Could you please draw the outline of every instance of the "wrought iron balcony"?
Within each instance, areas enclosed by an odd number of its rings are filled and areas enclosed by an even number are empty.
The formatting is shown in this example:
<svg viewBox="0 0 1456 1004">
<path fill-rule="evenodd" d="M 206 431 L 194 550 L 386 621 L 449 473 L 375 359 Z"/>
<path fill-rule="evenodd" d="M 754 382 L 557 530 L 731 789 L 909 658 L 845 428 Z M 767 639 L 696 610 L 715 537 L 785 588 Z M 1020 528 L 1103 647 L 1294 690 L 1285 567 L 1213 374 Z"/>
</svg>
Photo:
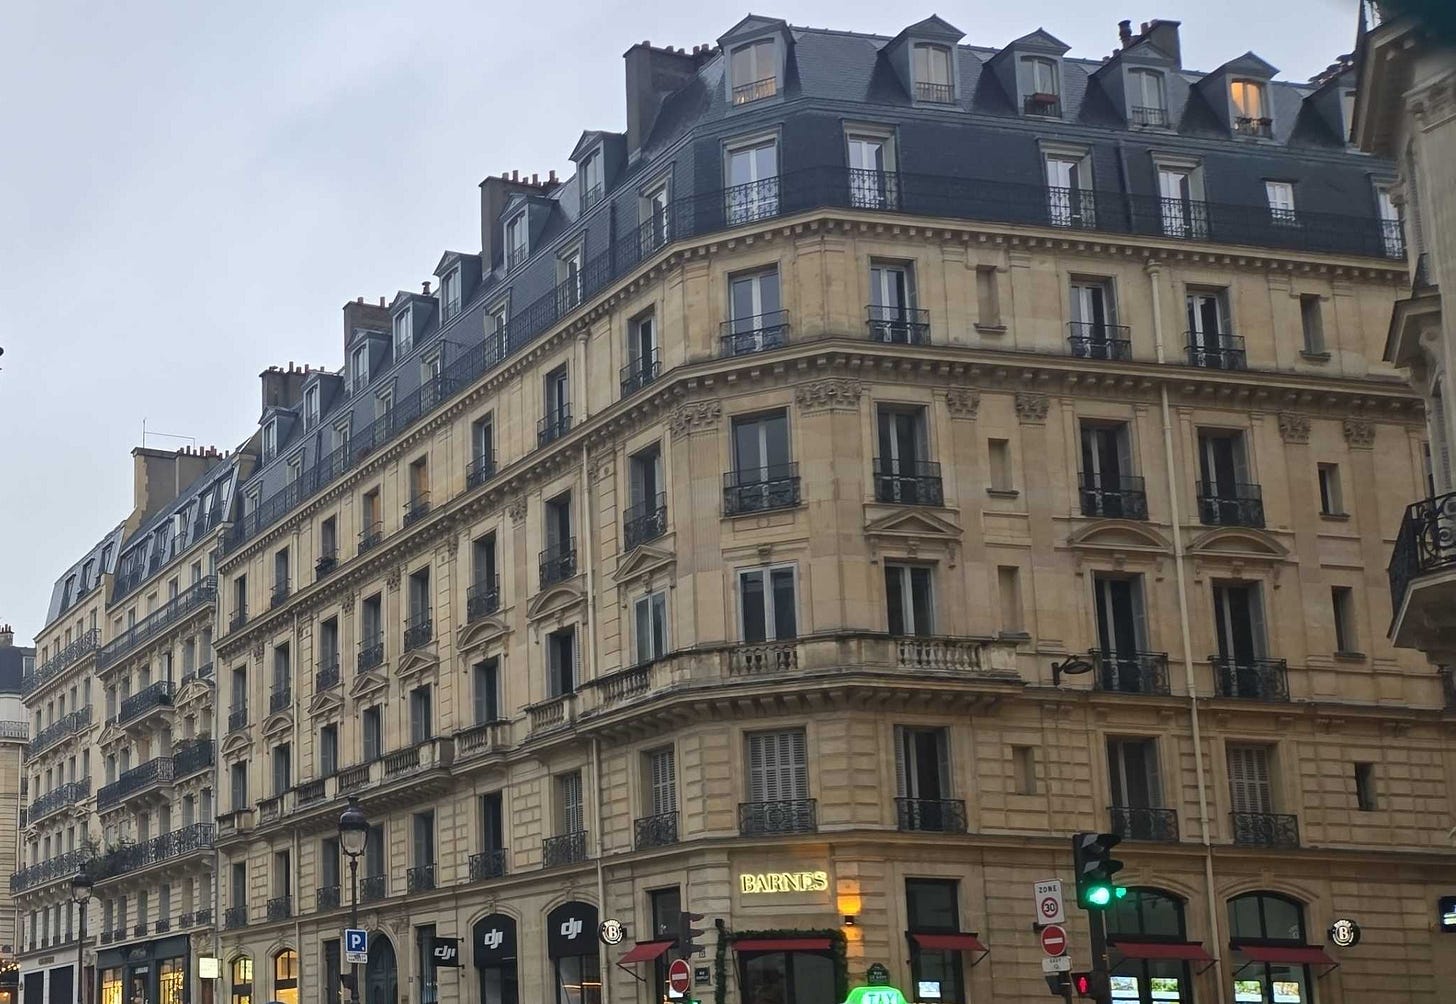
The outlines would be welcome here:
<svg viewBox="0 0 1456 1004">
<path fill-rule="evenodd" d="M 358 554 L 363 555 L 380 543 L 383 538 L 383 522 L 377 520 L 370 523 L 359 533 Z"/>
<path fill-rule="evenodd" d="M 289 579 L 284 578 L 275 581 L 272 587 L 270 595 L 270 609 L 276 608 L 284 603 L 289 596 L 291 591 Z"/>
<path fill-rule="evenodd" d="M 247 728 L 249 721 L 249 716 L 246 701 L 242 701 L 231 706 L 228 717 L 228 731 L 232 732 Z"/>
<path fill-rule="evenodd" d="M 405 651 L 410 651 L 421 647 L 429 643 L 433 638 L 433 622 L 430 613 L 424 612 L 417 614 L 407 621 L 403 636 L 403 647 Z"/>
<path fill-rule="evenodd" d="M 1023 103 L 1023 114 L 1050 117 L 1061 117 L 1061 108 L 1059 95 L 1051 93 L 1033 93 L 1025 96 Z"/>
<path fill-rule="evenodd" d="M 789 312 L 783 309 L 756 315 L 744 316 L 722 322 L 720 332 L 721 355 L 727 357 L 749 354 L 780 348 L 787 344 L 789 335 Z"/>
<path fill-rule="evenodd" d="M 227 907 L 224 912 L 223 926 L 225 930 L 233 930 L 246 927 L 248 923 L 248 913 L 246 905 Z"/>
<path fill-rule="evenodd" d="M 430 511 L 431 506 L 430 495 L 429 491 L 418 491 L 407 501 L 404 507 L 403 526 L 408 527 L 425 517 Z"/>
<path fill-rule="evenodd" d="M 234 632 L 240 629 L 247 623 L 248 615 L 246 605 L 241 605 L 236 607 L 229 619 L 229 631 Z"/>
<path fill-rule="evenodd" d="M 20 683 L 21 695 L 28 695 L 36 689 L 62 674 L 66 669 L 86 656 L 97 650 L 99 643 L 99 629 L 92 628 L 67 645 L 41 665 L 34 672 L 22 676 Z"/>
<path fill-rule="evenodd" d="M 1127 361 L 1132 358 L 1129 326 L 1098 322 L 1070 321 L 1068 325 L 1069 333 L 1068 340 L 1072 355 L 1077 358 L 1093 359 L 1111 361 Z"/>
<path fill-rule="evenodd" d="M 944 506 L 943 486 L 940 465 L 934 462 L 881 457 L 873 459 L 874 484 L 876 501 L 888 504 L 938 506 Z"/>
<path fill-rule="evenodd" d="M 36 863 L 21 869 L 11 875 L 9 889 L 13 892 L 21 892 L 55 880 L 72 878 L 83 867 L 88 868 L 95 857 L 95 848 L 91 845 L 84 845 L 76 849 L 64 853 L 45 861 Z"/>
<path fill-rule="evenodd" d="M 84 707 L 68 713 L 37 733 L 30 741 L 27 748 L 27 759 L 32 759 L 49 748 L 89 727 L 92 723 L 93 709 L 89 704 Z"/>
<path fill-rule="evenodd" d="M 203 769 L 210 768 L 215 762 L 215 741 L 209 738 L 198 738 L 177 743 L 173 750 L 173 779 L 179 779 Z"/>
<path fill-rule="evenodd" d="M 316 889 L 316 910 L 326 910 L 338 908 L 341 903 L 341 890 L 338 884 L 320 887 Z"/>
<path fill-rule="evenodd" d="M 1093 517 L 1144 520 L 1148 518 L 1147 498 L 1143 478 L 1139 476 L 1114 476 L 1082 471 L 1079 475 L 1079 492 L 1081 512 L 1084 516 Z"/>
<path fill-rule="evenodd" d="M 212 908 L 208 907 L 196 911 L 195 918 L 196 925 L 211 925 L 213 922 L 213 913 Z"/>
<path fill-rule="evenodd" d="M 1079 187 L 1048 186 L 1046 190 L 1046 218 L 1043 222 L 1058 228 L 1093 229 L 1097 227 L 1097 195 L 1093 190 Z"/>
<path fill-rule="evenodd" d="M 543 447 L 565 435 L 572 428 L 572 417 L 569 403 L 554 411 L 550 411 L 538 421 L 538 447 Z"/>
<path fill-rule="evenodd" d="M 159 708 L 171 706 L 173 697 L 173 683 L 169 680 L 159 680 L 123 700 L 120 706 L 119 723 L 124 725 L 144 716 L 151 711 Z"/>
<path fill-rule="evenodd" d="M 476 455 L 466 466 L 466 483 L 467 489 L 473 489 L 481 485 L 494 476 L 496 469 L 494 452 Z"/>
<path fill-rule="evenodd" d="M 274 685 L 271 689 L 269 700 L 269 714 L 276 714 L 291 707 L 293 702 L 291 683 L 285 682 Z"/>
<path fill-rule="evenodd" d="M 1402 225 L 1399 219 L 1380 221 L 1382 241 L 1386 257 L 1394 259 L 1406 259 L 1406 247 Z"/>
<path fill-rule="evenodd" d="M 138 938 L 146 936 L 148 933 L 148 925 L 144 922 L 139 922 L 133 926 L 132 931 L 133 936 Z"/>
<path fill-rule="evenodd" d="M 1272 134 L 1272 119 L 1264 117 L 1237 116 L 1234 121 L 1234 131 L 1236 135 L 1264 138 L 1270 138 Z"/>
<path fill-rule="evenodd" d="M 507 871 L 507 852 L 505 848 L 497 848 L 469 856 L 469 876 L 471 881 L 478 881 L 505 877 Z"/>
<path fill-rule="evenodd" d="M 577 553 L 574 536 L 541 551 L 538 556 L 540 585 L 543 589 L 552 584 L 563 581 L 575 575 L 577 571 Z"/>
<path fill-rule="evenodd" d="M 899 177 L 896 172 L 865 169 L 851 169 L 849 173 L 849 205 L 855 208 L 883 210 L 894 210 L 899 208 L 899 198 L 900 192 Z"/>
<path fill-rule="evenodd" d="M 383 663 L 385 646 L 382 630 L 367 636 L 360 641 L 357 662 L 357 670 L 361 673 L 366 672 L 379 666 Z"/>
<path fill-rule="evenodd" d="M 1173 842 L 1179 841 L 1179 830 L 1176 810 L 1150 807 L 1109 806 L 1110 830 L 1126 840 Z"/>
<path fill-rule="evenodd" d="M 1270 702 L 1284 702 L 1289 700 L 1286 661 L 1281 659 L 1234 659 L 1211 655 L 1210 660 L 1215 676 L 1217 693 L 1219 697 L 1246 699 Z"/>
<path fill-rule="evenodd" d="M 154 933 L 166 933 L 170 930 L 171 924 L 169 919 L 158 919 L 154 924 Z"/>
<path fill-rule="evenodd" d="M 543 838 L 543 868 L 553 868 L 578 863 L 587 860 L 587 836 L 586 831 L 581 830 L 570 833 Z"/>
<path fill-rule="evenodd" d="M 92 870 L 92 878 L 98 881 L 122 876 L 146 867 L 167 862 L 195 852 L 210 850 L 214 845 L 217 826 L 213 823 L 193 823 L 142 842 L 119 847 L 96 860 Z"/>
<path fill-rule="evenodd" d="M 292 896 L 280 896 L 268 900 L 266 906 L 266 916 L 268 921 L 277 921 L 287 919 L 292 916 Z"/>
<path fill-rule="evenodd" d="M 776 834 L 811 833 L 817 831 L 817 801 L 813 799 L 785 799 L 779 800 L 739 803 L 739 830 L 743 836 L 754 836 Z"/>
<path fill-rule="evenodd" d="M 679 839 L 677 810 L 663 813 L 634 820 L 634 847 L 640 850 L 677 844 Z"/>
<path fill-rule="evenodd" d="M 795 462 L 724 473 L 724 516 L 731 516 L 789 508 L 801 504 L 799 465 Z"/>
<path fill-rule="evenodd" d="M 316 561 L 315 566 L 316 580 L 324 578 L 337 567 L 338 560 L 337 551 L 331 550 L 321 555 Z"/>
<path fill-rule="evenodd" d="M 97 659 L 98 668 L 106 668 L 140 645 L 197 611 L 211 606 L 217 597 L 216 576 L 206 576 L 179 593 L 176 597 L 111 640 L 99 651 Z"/>
<path fill-rule="evenodd" d="M 368 875 L 359 881 L 359 897 L 361 902 L 371 902 L 387 898 L 387 875 L 379 874 L 377 875 Z"/>
<path fill-rule="evenodd" d="M 866 308 L 866 321 L 871 341 L 883 343 L 919 345 L 929 345 L 929 313 L 928 309 L 899 306 L 870 304 Z"/>
<path fill-rule="evenodd" d="M 174 778 L 174 765 L 171 756 L 153 758 L 123 773 L 118 780 L 99 789 L 96 796 L 97 811 L 103 811 L 118 805 L 126 799 L 156 785 L 170 785 Z"/>
<path fill-rule="evenodd" d="M 1412 503 L 1406 507 L 1387 569 L 1391 592 L 1392 609 L 1398 617 L 1405 606 L 1405 599 L 1413 581 L 1420 577 L 1456 567 L 1456 491 Z"/>
<path fill-rule="evenodd" d="M 774 96 L 777 92 L 777 77 L 768 77 L 759 80 L 734 86 L 731 93 L 731 100 L 733 105 L 740 105 Z"/>
<path fill-rule="evenodd" d="M 1166 108 L 1159 106 L 1131 106 L 1130 124 L 1139 127 L 1164 128 L 1168 126 L 1168 114 Z"/>
<path fill-rule="evenodd" d="M 629 551 L 642 544 L 663 536 L 666 531 L 666 494 L 660 491 L 652 498 L 637 503 L 628 508 L 624 515 L 623 532 L 625 550 Z"/>
<path fill-rule="evenodd" d="M 1089 655 L 1094 667 L 1094 688 L 1101 691 L 1125 693 L 1167 695 L 1169 691 L 1166 653 L 1136 652 L 1101 652 L 1094 649 Z"/>
<path fill-rule="evenodd" d="M 630 361 L 621 368 L 619 376 L 622 397 L 626 397 L 647 386 L 656 380 L 660 374 L 660 363 L 657 352 L 653 350 L 650 354 Z"/>
<path fill-rule="evenodd" d="M 65 807 L 77 805 L 90 795 L 91 789 L 90 777 L 68 782 L 37 798 L 30 804 L 27 814 L 28 823 L 33 823 Z"/>
<path fill-rule="evenodd" d="M 950 104 L 954 102 L 954 89 L 952 84 L 946 83 L 933 83 L 925 81 L 915 81 L 914 87 L 916 101 L 941 104 Z"/>
<path fill-rule="evenodd" d="M 896 797 L 898 828 L 902 831 L 964 833 L 967 829 L 967 820 L 964 800 L 927 799 Z"/>
<path fill-rule="evenodd" d="M 407 882 L 407 892 L 411 893 L 431 890 L 436 887 L 436 864 L 430 864 L 413 866 L 408 869 L 406 874 Z"/>
<path fill-rule="evenodd" d="M 1234 843 L 1240 845 L 1285 848 L 1294 848 L 1300 846 L 1297 817 L 1291 814 L 1231 812 Z"/>
<path fill-rule="evenodd" d="M 470 586 L 467 592 L 467 621 L 472 622 L 490 614 L 496 613 L 500 607 L 500 580 L 498 574 L 488 579 L 477 581 Z"/>
<path fill-rule="evenodd" d="M 1189 366 L 1233 371 L 1247 369 L 1247 362 L 1244 337 L 1228 333 L 1196 332 L 1190 331 L 1187 335 L 1187 360 Z"/>
<path fill-rule="evenodd" d="M 337 653 L 324 658 L 320 663 L 315 675 L 315 692 L 321 692 L 326 691 L 338 686 L 341 680 L 340 661 Z"/>
<path fill-rule="evenodd" d="M 1263 527 L 1265 523 L 1261 487 L 1258 483 L 1210 482 L 1199 481 L 1196 486 L 1200 519 L 1204 525 Z"/>
</svg>

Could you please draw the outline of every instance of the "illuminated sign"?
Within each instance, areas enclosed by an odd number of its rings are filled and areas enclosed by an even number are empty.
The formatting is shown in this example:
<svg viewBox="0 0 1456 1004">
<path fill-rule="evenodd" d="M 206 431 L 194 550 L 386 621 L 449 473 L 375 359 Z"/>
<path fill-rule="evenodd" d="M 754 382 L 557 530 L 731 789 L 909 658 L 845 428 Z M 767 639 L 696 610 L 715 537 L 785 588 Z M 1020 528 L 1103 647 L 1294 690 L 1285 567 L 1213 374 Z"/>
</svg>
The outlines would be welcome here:
<svg viewBox="0 0 1456 1004">
<path fill-rule="evenodd" d="M 207 956 L 200 956 L 198 959 L 199 978 L 206 979 L 218 979 L 220 976 L 220 961 L 217 957 Z"/>
<path fill-rule="evenodd" d="M 740 889 L 743 894 L 770 894 L 804 892 L 825 892 L 828 887 L 828 876 L 826 871 L 805 871 L 803 872 L 745 873 L 740 875 Z"/>
<path fill-rule="evenodd" d="M 906 998 L 899 989 L 889 986 L 864 986 L 851 989 L 844 1004 L 907 1004 Z"/>
</svg>

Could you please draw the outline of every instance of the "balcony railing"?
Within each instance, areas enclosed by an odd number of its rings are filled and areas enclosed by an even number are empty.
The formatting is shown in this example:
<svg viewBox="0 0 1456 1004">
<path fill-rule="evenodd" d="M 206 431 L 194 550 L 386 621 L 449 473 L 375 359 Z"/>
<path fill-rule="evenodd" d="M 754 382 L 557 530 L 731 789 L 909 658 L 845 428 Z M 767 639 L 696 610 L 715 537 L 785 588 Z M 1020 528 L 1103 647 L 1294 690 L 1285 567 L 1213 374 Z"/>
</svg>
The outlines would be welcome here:
<svg viewBox="0 0 1456 1004">
<path fill-rule="evenodd" d="M 587 833 L 579 830 L 571 833 L 543 838 L 542 850 L 543 860 L 543 868 L 553 868 L 587 861 Z"/>
<path fill-rule="evenodd" d="M 781 309 L 757 315 L 743 316 L 722 322 L 720 330 L 721 355 L 730 357 L 766 351 L 783 347 L 789 342 L 789 312 Z"/>
<path fill-rule="evenodd" d="M 146 841 L 117 848 L 97 859 L 91 870 L 93 879 L 98 881 L 122 876 L 146 867 L 167 862 L 191 853 L 213 849 L 216 833 L 216 824 L 204 822 L 189 824 Z"/>
<path fill-rule="evenodd" d="M 268 921 L 278 921 L 287 919 L 292 916 L 292 897 L 287 895 L 269 899 L 266 904 L 266 916 Z"/>
<path fill-rule="evenodd" d="M 272 587 L 270 595 L 270 609 L 274 609 L 285 603 L 291 593 L 290 579 L 284 578 L 275 581 Z"/>
<path fill-rule="evenodd" d="M 1380 225 L 1386 257 L 1395 258 L 1406 258 L 1406 249 L 1402 225 L 1399 219 L 1381 220 Z"/>
<path fill-rule="evenodd" d="M 337 552 L 332 549 L 322 555 L 315 561 L 315 568 L 316 580 L 324 578 L 337 567 L 338 559 Z"/>
<path fill-rule="evenodd" d="M 119 724 L 127 724 L 158 708 L 171 707 L 173 696 L 173 683 L 169 680 L 159 680 L 123 700 L 120 706 Z"/>
<path fill-rule="evenodd" d="M 811 833 L 817 831 L 817 801 L 813 799 L 785 799 L 779 800 L 739 803 L 739 830 L 743 836 L 752 836 L 778 834 Z"/>
<path fill-rule="evenodd" d="M 898 828 L 902 831 L 964 833 L 968 827 L 964 800 L 927 799 L 896 797 Z"/>
<path fill-rule="evenodd" d="M 927 309 L 900 306 L 871 304 L 866 307 L 866 321 L 871 341 L 883 343 L 896 344 L 929 345 L 929 313 Z"/>
<path fill-rule="evenodd" d="M 1069 334 L 1068 341 L 1073 357 L 1111 361 L 1127 361 L 1132 359 L 1130 331 L 1130 326 L 1097 322 L 1073 321 L 1068 323 Z"/>
<path fill-rule="evenodd" d="M 364 529 L 360 531 L 358 541 L 358 554 L 363 555 L 380 543 L 383 538 L 383 522 L 377 520 L 366 525 Z"/>
<path fill-rule="evenodd" d="M 469 856 L 469 876 L 471 881 L 478 881 L 505 877 L 507 871 L 507 851 L 503 848 L 497 848 Z"/>
<path fill-rule="evenodd" d="M 1132 125 L 1142 127 L 1163 128 L 1168 125 L 1168 111 L 1162 106 L 1131 106 L 1130 121 Z"/>
<path fill-rule="evenodd" d="M 27 821 L 32 824 L 64 807 L 77 805 L 91 794 L 91 779 L 87 777 L 79 780 L 65 783 L 32 801 L 27 812 Z"/>
<path fill-rule="evenodd" d="M 1392 610 L 1399 616 L 1411 582 L 1418 577 L 1450 568 L 1456 568 L 1456 491 L 1412 503 L 1406 507 L 1387 569 L 1391 592 Z"/>
<path fill-rule="evenodd" d="M 876 502 L 905 505 L 944 506 L 941 466 L 935 462 L 882 457 L 873 459 L 873 471 Z"/>
<path fill-rule="evenodd" d="M 324 657 L 321 661 L 315 675 L 315 692 L 320 693 L 331 689 L 339 684 L 341 680 L 340 663 L 337 653 Z"/>
<path fill-rule="evenodd" d="M 1134 652 L 1121 652 L 1107 653 L 1094 650 L 1089 654 L 1094 667 L 1094 688 L 1101 691 L 1125 693 L 1165 695 L 1169 693 L 1166 653 Z"/>
<path fill-rule="evenodd" d="M 660 363 L 657 353 L 654 349 L 650 354 L 630 361 L 622 367 L 619 374 L 621 393 L 622 397 L 626 397 L 647 386 L 656 380 L 660 374 Z"/>
<path fill-rule="evenodd" d="M 572 419 L 571 410 L 569 404 L 549 412 L 539 420 L 537 428 L 538 436 L 538 447 L 543 447 L 565 435 L 572 428 Z"/>
<path fill-rule="evenodd" d="M 249 723 L 249 716 L 246 701 L 231 705 L 228 717 L 228 731 L 233 732 L 246 728 Z"/>
<path fill-rule="evenodd" d="M 22 676 L 20 683 L 21 695 L 28 695 L 39 687 L 62 674 L 69 667 L 87 655 L 97 650 L 99 641 L 99 629 L 92 628 L 72 641 L 30 674 Z"/>
<path fill-rule="evenodd" d="M 577 551 L 574 537 L 570 537 L 543 550 L 538 554 L 540 587 L 543 589 L 552 584 L 571 578 L 577 571 Z"/>
<path fill-rule="evenodd" d="M 97 811 L 102 811 L 118 805 L 126 799 L 155 785 L 170 784 L 174 777 L 174 763 L 170 756 L 153 758 L 123 773 L 118 780 L 99 789 L 96 796 Z"/>
<path fill-rule="evenodd" d="M 341 889 L 339 884 L 323 886 L 316 889 L 316 910 L 322 910 L 337 909 L 341 904 Z"/>
<path fill-rule="evenodd" d="M 1079 475 L 1079 492 L 1081 512 L 1084 516 L 1093 517 L 1144 520 L 1148 518 L 1147 501 L 1144 480 L 1141 476 L 1116 476 L 1082 471 Z"/>
<path fill-rule="evenodd" d="M 1238 116 L 1234 121 L 1234 131 L 1236 135 L 1268 138 L 1272 137 L 1272 119 L 1265 117 Z"/>
<path fill-rule="evenodd" d="M 27 759 L 31 759 L 67 738 L 81 732 L 92 724 L 93 710 L 90 704 L 65 715 L 37 733 L 30 741 L 27 748 Z"/>
<path fill-rule="evenodd" d="M 98 668 L 105 668 L 113 664 L 130 651 L 196 611 L 210 606 L 216 599 L 216 576 L 206 576 L 182 591 L 165 605 L 124 631 L 101 648 L 97 656 Z"/>
<path fill-rule="evenodd" d="M 407 892 L 411 893 L 431 890 L 436 887 L 436 864 L 430 864 L 413 866 L 408 869 L 406 874 L 407 882 Z"/>
<path fill-rule="evenodd" d="M 1258 483 L 1210 482 L 1198 481 L 1197 486 L 1198 503 L 1200 519 L 1204 525 L 1256 527 L 1263 527 L 1265 522 L 1261 487 Z"/>
<path fill-rule="evenodd" d="M 797 506 L 801 503 L 799 470 L 797 462 L 771 465 L 741 471 L 731 471 L 724 474 L 724 516 L 731 516 L 769 511 Z"/>
<path fill-rule="evenodd" d="M 215 762 L 215 741 L 209 738 L 198 738 L 177 743 L 173 750 L 173 775 L 175 780 L 212 766 Z"/>
<path fill-rule="evenodd" d="M 634 845 L 637 850 L 673 845 L 679 842 L 678 819 L 678 812 L 674 810 L 634 820 Z"/>
<path fill-rule="evenodd" d="M 753 675 L 779 673 L 797 670 L 799 665 L 797 642 L 790 640 L 736 646 L 729 651 L 729 674 L 734 675 Z"/>
<path fill-rule="evenodd" d="M 732 88 L 731 99 L 733 105 L 741 105 L 773 96 L 777 93 L 777 77 L 769 77 L 754 81 L 737 85 Z"/>
<path fill-rule="evenodd" d="M 1244 338 L 1230 333 L 1191 332 L 1187 333 L 1187 364 L 1196 367 L 1234 371 L 1248 369 Z"/>
<path fill-rule="evenodd" d="M 359 881 L 359 894 L 360 902 L 370 902 L 387 898 L 387 875 L 379 875 L 368 875 Z"/>
<path fill-rule="evenodd" d="M 224 930 L 233 930 L 246 927 L 248 923 L 248 911 L 245 905 L 227 907 L 224 912 L 223 924 Z"/>
<path fill-rule="evenodd" d="M 1051 186 L 1046 189 L 1047 208 L 1047 221 L 1050 225 L 1061 228 L 1086 229 L 1095 229 L 1098 223 L 1097 212 L 1097 195 L 1093 190 L 1077 187 L 1067 187 Z"/>
<path fill-rule="evenodd" d="M 500 580 L 498 575 L 483 580 L 477 581 L 470 586 L 467 592 L 467 621 L 472 622 L 498 611 L 500 607 Z"/>
<path fill-rule="evenodd" d="M 418 491 L 404 504 L 403 526 L 407 527 L 411 526 L 429 514 L 431 507 L 430 493 L 426 491 Z"/>
<path fill-rule="evenodd" d="M 1174 842 L 1179 840 L 1178 820 L 1176 810 L 1150 807 L 1109 806 L 1110 830 L 1126 840 Z"/>
<path fill-rule="evenodd" d="M 361 640 L 357 659 L 357 670 L 361 673 L 366 672 L 383 664 L 385 645 L 382 631 L 378 631 Z"/>
<path fill-rule="evenodd" d="M 475 456 L 466 466 L 466 483 L 467 489 L 473 489 L 480 486 L 493 477 L 496 471 L 495 457 L 493 452 Z"/>
<path fill-rule="evenodd" d="M 659 492 L 653 498 L 639 502 L 628 508 L 624 515 L 623 530 L 625 550 L 630 550 L 642 544 L 663 536 L 666 531 L 666 493 Z"/>
<path fill-rule="evenodd" d="M 929 103 L 949 104 L 954 102 L 954 89 L 951 83 L 935 83 L 924 81 L 915 81 L 914 87 L 916 100 Z"/>
<path fill-rule="evenodd" d="M 235 607 L 229 619 L 229 631 L 234 632 L 239 630 L 247 623 L 248 615 L 246 604 Z"/>
<path fill-rule="evenodd" d="M 64 878 L 68 880 L 82 868 L 88 866 L 95 856 L 95 849 L 90 846 L 84 846 L 44 861 L 33 864 L 13 873 L 10 879 L 10 892 L 21 892 L 48 882 Z"/>
<path fill-rule="evenodd" d="M 1282 848 L 1294 848 L 1300 846 L 1297 817 L 1291 814 L 1231 812 L 1234 844 Z"/>
<path fill-rule="evenodd" d="M 270 690 L 269 703 L 269 714 L 276 714 L 291 707 L 293 703 L 291 683 L 285 682 L 274 685 Z"/>
<path fill-rule="evenodd" d="M 1033 93 L 1025 96 L 1023 104 L 1024 114 L 1041 116 L 1058 117 L 1062 114 L 1059 95 L 1048 93 Z"/>
<path fill-rule="evenodd" d="M 1214 671 L 1218 696 L 1272 702 L 1284 702 L 1289 700 L 1286 660 L 1260 659 L 1236 659 L 1214 656 L 1209 658 Z"/>
<path fill-rule="evenodd" d="M 429 643 L 433 638 L 433 621 L 431 616 L 428 612 L 417 614 L 406 623 L 403 638 L 403 650 L 410 651 L 419 648 Z"/>
</svg>

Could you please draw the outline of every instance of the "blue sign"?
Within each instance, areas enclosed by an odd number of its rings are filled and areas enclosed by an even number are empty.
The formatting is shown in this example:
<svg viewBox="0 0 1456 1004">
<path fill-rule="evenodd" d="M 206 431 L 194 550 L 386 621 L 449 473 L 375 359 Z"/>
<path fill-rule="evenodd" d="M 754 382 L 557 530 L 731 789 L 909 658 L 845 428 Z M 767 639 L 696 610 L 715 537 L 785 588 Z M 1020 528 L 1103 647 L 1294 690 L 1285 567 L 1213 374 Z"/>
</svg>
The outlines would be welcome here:
<svg viewBox="0 0 1456 1004">
<path fill-rule="evenodd" d="M 367 932 L 362 929 L 345 929 L 344 933 L 345 949 L 346 953 L 367 953 Z"/>
</svg>

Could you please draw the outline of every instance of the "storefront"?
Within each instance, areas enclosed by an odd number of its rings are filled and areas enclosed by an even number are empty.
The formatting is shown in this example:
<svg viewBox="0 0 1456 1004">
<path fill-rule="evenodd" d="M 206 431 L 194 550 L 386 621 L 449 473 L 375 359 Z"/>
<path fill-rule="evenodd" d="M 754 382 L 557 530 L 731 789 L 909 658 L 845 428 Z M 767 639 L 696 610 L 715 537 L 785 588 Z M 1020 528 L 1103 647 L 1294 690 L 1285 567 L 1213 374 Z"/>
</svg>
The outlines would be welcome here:
<svg viewBox="0 0 1456 1004">
<path fill-rule="evenodd" d="M 547 944 L 550 969 L 556 990 L 555 1004 L 601 1004 L 602 986 L 597 935 L 599 917 L 596 905 L 570 900 L 547 913 Z"/>
<path fill-rule="evenodd" d="M 42 968 L 24 973 L 20 980 L 23 1004 L 75 1004 L 75 965 L 48 966 L 44 964 L 54 960 L 54 955 L 41 958 Z"/>
<path fill-rule="evenodd" d="M 473 959 L 479 975 L 480 1004 L 520 1004 L 517 950 L 517 926 L 515 920 L 503 914 L 496 913 L 484 917 L 475 924 L 472 933 Z"/>
<path fill-rule="evenodd" d="M 188 940 L 184 935 L 100 952 L 98 958 L 102 991 L 101 1004 L 190 1004 L 188 973 L 190 964 Z"/>
</svg>

